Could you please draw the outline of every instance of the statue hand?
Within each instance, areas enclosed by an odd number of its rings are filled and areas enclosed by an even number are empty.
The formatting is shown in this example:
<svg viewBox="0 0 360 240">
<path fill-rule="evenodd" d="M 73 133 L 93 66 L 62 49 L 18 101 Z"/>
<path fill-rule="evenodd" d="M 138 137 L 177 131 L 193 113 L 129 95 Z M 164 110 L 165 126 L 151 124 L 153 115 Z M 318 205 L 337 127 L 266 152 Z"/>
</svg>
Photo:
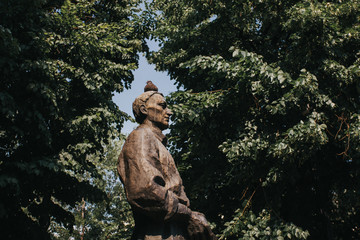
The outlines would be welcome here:
<svg viewBox="0 0 360 240">
<path fill-rule="evenodd" d="M 191 240 L 213 240 L 217 239 L 215 235 L 212 232 L 210 226 L 205 217 L 203 213 L 193 211 L 190 218 L 188 228 L 188 232 Z"/>
</svg>

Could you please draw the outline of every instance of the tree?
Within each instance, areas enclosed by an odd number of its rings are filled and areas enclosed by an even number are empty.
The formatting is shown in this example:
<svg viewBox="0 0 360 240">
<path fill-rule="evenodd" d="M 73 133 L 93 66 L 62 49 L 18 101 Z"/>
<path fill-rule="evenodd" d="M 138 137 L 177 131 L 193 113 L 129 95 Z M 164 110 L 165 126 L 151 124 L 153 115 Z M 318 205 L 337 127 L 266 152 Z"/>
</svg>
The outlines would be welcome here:
<svg viewBox="0 0 360 240">
<path fill-rule="evenodd" d="M 360 46 L 359 1 L 262 0 L 256 1 L 198 1 L 158 0 L 149 5 L 154 17 L 148 20 L 153 23 L 153 38 L 160 42 L 160 51 L 148 53 L 149 62 L 155 63 L 158 70 L 165 71 L 186 91 L 175 92 L 169 99 L 174 115 L 170 136 L 172 152 L 180 168 L 186 189 L 194 208 L 205 212 L 209 219 L 217 225 L 217 232 L 223 231 L 222 238 L 264 239 L 307 238 L 310 233 L 310 239 L 356 239 L 360 237 L 359 188 L 360 160 L 360 87 L 359 52 Z"/>
<path fill-rule="evenodd" d="M 129 118 L 126 114 L 119 110 L 112 100 L 113 93 L 129 87 L 133 79 L 132 70 L 137 68 L 138 53 L 144 46 L 144 28 L 137 28 L 136 1 L 123 1 L 101 0 L 97 1 L 43 0 L 30 1 L 20 0 L 5 0 L 0 2 L 0 67 L 1 71 L 0 100 L 0 149 L 1 153 L 0 166 L 0 179 L 1 197 L 0 204 L 1 232 L 6 239 L 49 239 L 48 228 L 51 220 L 70 228 L 74 221 L 74 216 L 67 206 L 72 207 L 83 198 L 87 201 L 98 201 L 106 199 L 106 195 L 89 180 L 102 177 L 96 167 L 105 155 L 106 146 L 110 139 L 117 139 L 124 120 Z"/>
<path fill-rule="evenodd" d="M 75 223 L 72 229 L 68 229 L 57 222 L 53 221 L 50 227 L 50 231 L 53 239 L 77 239 L 110 240 L 129 239 L 131 236 L 134 223 L 130 207 L 126 199 L 123 187 L 118 177 L 117 170 L 117 162 L 119 151 L 124 141 L 122 140 L 116 140 L 110 142 L 106 147 L 106 154 L 105 159 L 96 166 L 102 178 L 94 178 L 93 184 L 107 194 L 107 199 L 96 203 L 96 204 L 86 201 L 84 199 L 71 209 L 75 217 Z"/>
</svg>

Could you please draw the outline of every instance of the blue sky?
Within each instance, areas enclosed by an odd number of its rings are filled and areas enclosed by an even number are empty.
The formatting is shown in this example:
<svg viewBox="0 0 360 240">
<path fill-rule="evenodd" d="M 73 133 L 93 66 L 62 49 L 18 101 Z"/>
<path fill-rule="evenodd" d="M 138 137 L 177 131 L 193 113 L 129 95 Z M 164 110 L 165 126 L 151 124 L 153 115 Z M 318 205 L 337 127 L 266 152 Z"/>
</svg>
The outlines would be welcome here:
<svg viewBox="0 0 360 240">
<path fill-rule="evenodd" d="M 125 91 L 121 93 L 116 93 L 113 98 L 114 102 L 118 105 L 120 109 L 128 114 L 133 117 L 132 108 L 132 103 L 136 97 L 142 93 L 147 81 L 150 80 L 159 88 L 159 92 L 163 93 L 165 96 L 174 91 L 177 91 L 173 80 L 172 82 L 166 72 L 159 72 L 155 71 L 155 65 L 148 64 L 146 58 L 140 52 L 139 63 L 139 68 L 134 71 L 134 80 L 131 86 L 131 89 Z M 128 121 L 124 125 L 122 132 L 124 134 L 128 134 L 139 124 Z M 159 49 L 158 45 L 153 41 L 149 41 L 148 43 L 151 50 L 155 51 Z"/>
</svg>

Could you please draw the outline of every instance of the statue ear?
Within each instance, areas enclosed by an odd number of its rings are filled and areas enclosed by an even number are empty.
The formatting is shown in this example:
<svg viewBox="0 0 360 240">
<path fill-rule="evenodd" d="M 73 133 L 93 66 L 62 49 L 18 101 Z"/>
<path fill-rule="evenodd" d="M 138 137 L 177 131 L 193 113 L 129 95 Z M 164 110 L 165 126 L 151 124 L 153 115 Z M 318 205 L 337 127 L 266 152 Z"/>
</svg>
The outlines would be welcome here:
<svg viewBox="0 0 360 240">
<path fill-rule="evenodd" d="M 140 111 L 142 114 L 147 115 L 147 110 L 145 105 L 141 105 L 140 107 Z"/>
</svg>

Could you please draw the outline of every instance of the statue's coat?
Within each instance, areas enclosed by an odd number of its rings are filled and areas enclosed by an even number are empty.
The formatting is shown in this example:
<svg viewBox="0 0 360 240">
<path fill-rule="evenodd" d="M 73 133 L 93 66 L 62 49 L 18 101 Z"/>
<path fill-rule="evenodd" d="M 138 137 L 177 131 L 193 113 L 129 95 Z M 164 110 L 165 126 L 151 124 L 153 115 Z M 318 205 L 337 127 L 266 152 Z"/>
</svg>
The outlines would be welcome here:
<svg viewBox="0 0 360 240">
<path fill-rule="evenodd" d="M 142 124 L 130 134 L 125 143 L 119 157 L 118 167 L 118 171 L 125 188 L 127 198 L 133 210 L 135 222 L 135 227 L 133 239 L 176 239 L 181 240 L 187 238 L 186 221 L 191 215 L 191 211 L 189 208 L 190 202 L 185 193 L 181 178 L 172 157 L 166 148 L 165 144 L 166 140 L 160 129 L 150 127 L 146 125 Z"/>
</svg>

